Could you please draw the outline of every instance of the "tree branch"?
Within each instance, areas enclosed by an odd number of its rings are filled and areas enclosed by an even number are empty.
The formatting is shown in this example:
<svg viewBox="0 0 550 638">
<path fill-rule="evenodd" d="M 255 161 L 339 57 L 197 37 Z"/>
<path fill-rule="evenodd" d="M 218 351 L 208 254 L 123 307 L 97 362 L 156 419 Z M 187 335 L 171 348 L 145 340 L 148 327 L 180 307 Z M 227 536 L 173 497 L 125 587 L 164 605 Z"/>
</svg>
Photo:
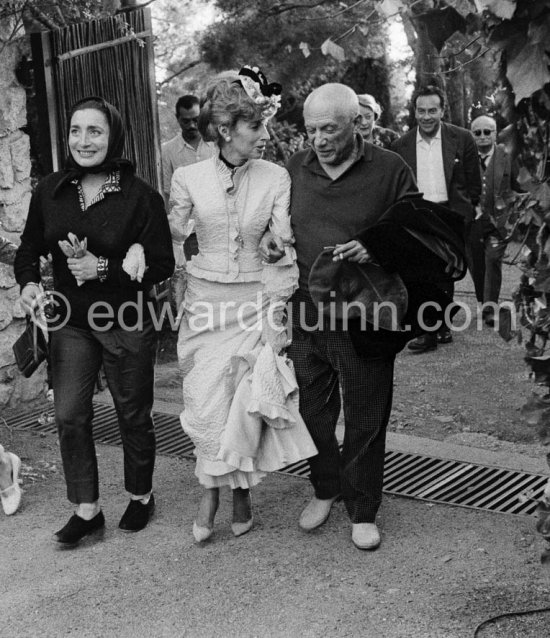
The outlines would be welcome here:
<svg viewBox="0 0 550 638">
<path fill-rule="evenodd" d="M 37 21 L 43 25 L 49 30 L 55 30 L 59 29 L 59 25 L 45 14 L 45 13 L 31 2 L 28 2 L 27 6 L 31 14 Z"/>
<path fill-rule="evenodd" d="M 137 2 L 133 2 L 130 0 L 126 0 L 126 2 L 122 1 L 121 6 L 121 10 L 123 11 L 127 9 L 130 9 L 135 10 L 143 8 L 155 2 L 155 0 L 148 0 L 148 1 L 141 4 L 137 4 Z"/>
<path fill-rule="evenodd" d="M 23 10 L 24 6 L 28 3 L 27 1 L 23 6 L 18 8 L 11 6 L 4 8 L 0 9 L 0 19 L 3 20 L 12 17 L 19 16 Z"/>
<path fill-rule="evenodd" d="M 336 13 L 324 16 L 320 16 L 309 18 L 304 18 L 304 20 L 311 21 L 328 20 L 333 19 L 337 17 L 354 8 L 360 4 L 368 0 L 357 0 L 355 3 Z M 368 20 L 377 10 L 373 10 L 364 20 Z"/>
<path fill-rule="evenodd" d="M 67 25 L 67 21 L 65 19 L 60 7 L 59 8 L 58 0 L 52 0 L 52 3 L 53 9 L 57 18 L 62 26 L 66 26 Z"/>
<path fill-rule="evenodd" d="M 445 74 L 443 75 L 454 73 L 454 72 L 462 69 L 476 60 L 482 57 L 492 49 L 487 48 L 471 59 L 463 63 L 461 63 L 451 69 L 438 71 L 438 73 Z M 433 73 L 429 72 L 422 72 L 426 75 L 433 75 Z M 441 56 L 430 56 L 435 58 L 439 58 Z"/>
<path fill-rule="evenodd" d="M 164 85 L 168 83 L 173 79 L 193 67 L 201 63 L 203 61 L 199 59 L 192 62 L 187 65 L 178 71 L 162 81 L 157 83 L 157 87 L 159 88 Z"/>
<path fill-rule="evenodd" d="M 280 5 L 272 5 L 269 9 L 261 12 L 269 16 L 279 15 L 286 12 L 295 10 L 300 9 L 311 9 L 324 4 L 327 4 L 331 0 L 319 0 L 312 4 L 302 4 Z"/>
<path fill-rule="evenodd" d="M 0 58 L 5 48 L 13 42 L 15 38 L 15 35 L 21 27 L 23 23 L 22 13 L 22 9 L 16 14 L 15 22 L 12 30 L 6 40 L 2 42 L 2 46 L 0 48 Z M 26 1 L 24 7 L 27 3 Z"/>
<path fill-rule="evenodd" d="M 457 56 L 464 52 L 467 48 L 476 42 L 484 36 L 481 34 L 463 46 L 463 48 L 456 52 L 453 52 L 447 55 L 443 56 L 432 56 L 441 59 L 445 59 L 451 56 Z"/>
</svg>

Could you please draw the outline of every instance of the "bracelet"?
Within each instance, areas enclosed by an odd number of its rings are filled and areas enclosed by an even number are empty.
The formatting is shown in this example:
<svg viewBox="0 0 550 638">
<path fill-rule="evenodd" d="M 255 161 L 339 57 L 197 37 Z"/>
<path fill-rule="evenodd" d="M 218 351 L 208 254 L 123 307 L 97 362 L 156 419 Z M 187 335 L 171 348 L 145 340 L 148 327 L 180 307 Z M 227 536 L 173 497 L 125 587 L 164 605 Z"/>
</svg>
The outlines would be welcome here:
<svg viewBox="0 0 550 638">
<path fill-rule="evenodd" d="M 99 255 L 97 263 L 97 275 L 100 282 L 104 282 L 107 278 L 108 274 L 108 259 Z"/>
</svg>

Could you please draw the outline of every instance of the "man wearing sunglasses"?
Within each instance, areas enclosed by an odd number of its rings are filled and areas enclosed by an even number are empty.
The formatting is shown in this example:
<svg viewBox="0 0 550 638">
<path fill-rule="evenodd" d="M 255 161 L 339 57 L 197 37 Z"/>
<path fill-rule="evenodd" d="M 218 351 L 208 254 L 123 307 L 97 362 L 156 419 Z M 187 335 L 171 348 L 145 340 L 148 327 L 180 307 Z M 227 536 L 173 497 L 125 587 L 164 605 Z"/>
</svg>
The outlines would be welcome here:
<svg viewBox="0 0 550 638">
<path fill-rule="evenodd" d="M 482 192 L 479 206 L 476 209 L 476 217 L 470 237 L 470 248 L 472 256 L 473 278 L 477 300 L 482 306 L 482 316 L 486 325 L 493 326 L 495 309 L 499 299 L 502 277 L 502 262 L 506 249 L 505 212 L 514 190 L 519 190 L 517 183 L 517 169 L 504 146 L 497 144 L 497 131 L 496 120 L 483 114 L 472 121 L 471 130 L 479 154 L 482 174 Z"/>
</svg>

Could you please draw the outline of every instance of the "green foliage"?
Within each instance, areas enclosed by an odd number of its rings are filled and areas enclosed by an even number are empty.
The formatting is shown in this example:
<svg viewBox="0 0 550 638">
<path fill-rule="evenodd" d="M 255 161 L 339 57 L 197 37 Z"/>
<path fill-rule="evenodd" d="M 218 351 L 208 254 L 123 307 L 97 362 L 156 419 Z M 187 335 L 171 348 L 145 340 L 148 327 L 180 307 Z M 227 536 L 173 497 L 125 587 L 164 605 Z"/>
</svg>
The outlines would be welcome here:
<svg viewBox="0 0 550 638">
<path fill-rule="evenodd" d="M 521 267 L 523 272 L 519 285 L 513 296 L 521 331 L 527 334 L 525 349 L 525 361 L 531 370 L 534 381 L 548 391 L 550 387 L 550 351 L 548 347 L 550 328 L 550 190 L 548 183 L 548 134 L 544 139 L 543 132 L 548 130 L 548 122 L 538 119 L 532 108 L 532 100 L 526 101 L 524 114 L 519 117 L 517 125 L 523 140 L 520 157 L 524 164 L 520 174 L 520 182 L 527 192 L 517 198 L 510 208 L 507 224 L 510 234 L 521 228 L 525 244 L 522 253 Z M 522 409 L 522 416 L 528 424 L 537 427 L 540 440 L 545 445 L 550 445 L 550 393 L 542 397 L 534 395 Z M 549 544 L 542 552 L 541 563 L 550 565 L 550 481 L 539 503 L 537 530 Z M 511 339 L 513 335 L 510 330 L 507 334 L 499 330 L 505 339 Z"/>
<path fill-rule="evenodd" d="M 550 10 L 548 3 L 529 0 L 519 0 L 515 3 L 516 7 L 511 19 L 494 22 L 491 29 L 489 43 L 503 51 L 506 61 L 506 75 L 512 86 L 517 104 L 524 98 L 528 98 L 545 84 L 550 82 L 549 60 L 546 52 L 550 38 Z M 506 0 L 499 0 L 492 9 L 492 12 L 500 8 L 504 9 Z"/>
<path fill-rule="evenodd" d="M 548 111 L 549 94 L 547 85 L 528 100 L 524 99 L 520 105 L 516 125 L 521 142 L 518 158 L 522 166 L 518 180 L 525 193 L 517 197 L 507 214 L 507 227 L 511 235 L 518 229 L 523 233 L 525 245 L 521 265 L 523 273 L 519 286 L 514 296 L 521 326 L 529 334 L 526 343 L 526 361 L 533 371 L 536 382 L 550 387 L 550 375 L 546 374 L 546 364 L 541 363 L 546 357 L 546 351 L 550 330 L 550 254 L 550 195 L 548 154 L 550 149 Z"/>
<path fill-rule="evenodd" d="M 378 41 L 374 25 L 367 32 L 365 5 L 343 10 L 343 3 L 334 1 L 319 3 L 289 5 L 266 0 L 246 4 L 229 0 L 217 0 L 215 4 L 223 17 L 206 29 L 200 39 L 201 57 L 216 71 L 239 67 L 245 64 L 256 64 L 262 67 L 269 77 L 273 77 L 288 87 L 295 88 L 315 77 L 328 75 L 335 79 L 341 78 L 353 59 L 374 55 L 373 44 Z M 329 40 L 334 44 L 347 47 L 348 60 L 338 60 L 322 51 L 322 47 Z M 377 57 L 384 54 L 383 47 L 375 53 Z"/>
<path fill-rule="evenodd" d="M 159 0 L 152 5 L 153 28 L 157 36 L 155 47 L 155 63 L 159 71 L 157 80 L 162 81 L 165 75 L 169 76 L 185 66 L 191 61 L 198 58 L 198 51 L 195 40 L 195 32 L 201 25 L 201 17 L 208 14 L 209 0 Z"/>
<path fill-rule="evenodd" d="M 550 354 L 547 346 L 550 333 L 550 183 L 550 164 L 548 160 L 550 148 L 550 75 L 546 51 L 550 37 L 550 8 L 547 3 L 518 0 L 513 15 L 504 15 L 504 0 L 492 1 L 488 18 L 489 42 L 502 51 L 504 63 L 502 70 L 510 84 L 517 106 L 515 117 L 516 136 L 519 141 L 518 158 L 521 168 L 518 180 L 525 193 L 517 197 L 507 212 L 507 227 L 509 234 L 522 231 L 524 245 L 520 267 L 523 272 L 519 285 L 514 294 L 514 300 L 521 329 L 527 335 L 525 360 L 532 372 L 535 382 L 546 388 L 550 387 Z M 545 444 L 550 444 L 550 394 L 543 398 L 531 399 L 522 410 L 527 422 L 539 427 L 541 439 Z M 547 529 L 550 492 L 544 498 L 539 513 L 545 522 L 540 524 Z"/>
<path fill-rule="evenodd" d="M 295 125 L 290 125 L 285 122 L 279 122 L 272 120 L 269 125 L 269 131 L 271 138 L 267 145 L 264 159 L 278 164 L 284 166 L 292 154 L 304 147 L 304 136 L 298 132 Z"/>
<path fill-rule="evenodd" d="M 53 2 L 49 0 L 18 0 L 14 1 L 3 2 L 0 8 L 0 20 L 12 20 L 13 30 L 9 40 L 14 40 L 21 37 L 26 33 L 43 30 L 51 30 L 67 26 L 68 24 L 87 21 L 113 15 L 119 7 L 119 2 L 115 0 L 57 0 Z"/>
</svg>

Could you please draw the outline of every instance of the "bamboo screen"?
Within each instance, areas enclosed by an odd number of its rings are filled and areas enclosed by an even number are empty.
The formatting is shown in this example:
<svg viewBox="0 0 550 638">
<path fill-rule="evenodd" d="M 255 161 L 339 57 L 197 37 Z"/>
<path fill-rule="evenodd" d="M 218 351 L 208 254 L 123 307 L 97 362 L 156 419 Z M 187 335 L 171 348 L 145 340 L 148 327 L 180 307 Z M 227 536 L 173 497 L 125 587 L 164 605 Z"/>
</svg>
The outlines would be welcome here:
<svg viewBox="0 0 550 638">
<path fill-rule="evenodd" d="M 149 10 L 143 9 L 117 15 L 116 17 L 74 24 L 42 35 L 40 44 L 42 49 L 44 76 L 43 89 L 46 93 L 48 113 L 42 120 L 48 122 L 53 170 L 63 165 L 66 153 L 68 118 L 71 106 L 80 99 L 89 95 L 100 95 L 118 108 L 121 113 L 126 131 L 125 156 L 135 164 L 137 174 L 159 190 L 160 184 L 160 147 L 154 75 L 151 22 Z"/>
</svg>

